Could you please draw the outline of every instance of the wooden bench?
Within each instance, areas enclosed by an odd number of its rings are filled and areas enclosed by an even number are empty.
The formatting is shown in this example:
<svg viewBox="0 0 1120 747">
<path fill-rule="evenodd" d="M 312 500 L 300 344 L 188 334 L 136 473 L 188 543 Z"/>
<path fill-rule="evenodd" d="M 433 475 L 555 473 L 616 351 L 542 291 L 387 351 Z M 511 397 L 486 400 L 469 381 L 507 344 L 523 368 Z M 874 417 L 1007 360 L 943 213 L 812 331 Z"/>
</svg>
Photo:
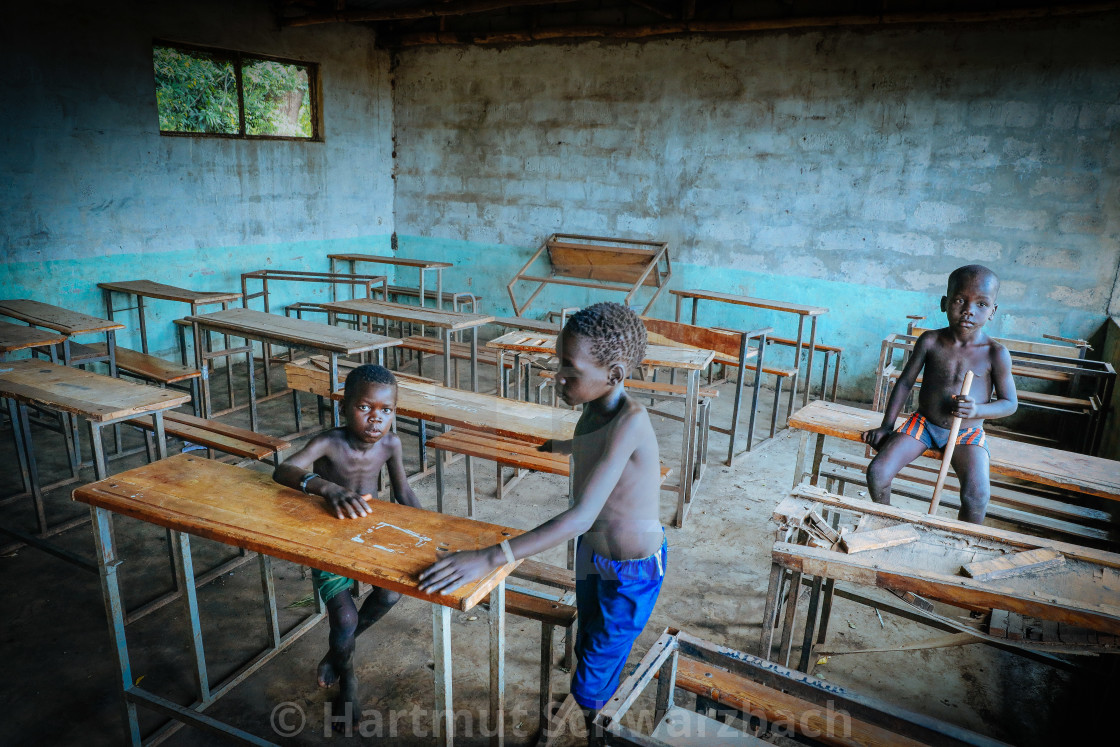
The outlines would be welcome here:
<svg viewBox="0 0 1120 747">
<path fill-rule="evenodd" d="M 647 313 L 672 275 L 667 243 L 663 242 L 566 234 L 551 234 L 508 284 L 507 289 L 516 316 L 520 317 L 544 288 L 548 285 L 560 285 L 625 292 L 624 304 L 632 306 L 636 294 L 644 286 L 655 289 L 641 313 Z M 537 284 L 524 303 L 518 304 L 513 287 L 520 281 Z M 548 256 L 549 266 L 547 275 L 528 274 L 529 269 L 546 251 Z"/>
<path fill-rule="evenodd" d="M 570 476 L 570 461 L 568 455 L 541 452 L 536 449 L 541 441 L 502 436 L 464 428 L 456 428 L 429 438 L 427 446 L 437 451 L 436 466 L 437 512 L 443 512 L 444 475 L 443 461 L 437 452 L 442 451 L 466 456 L 468 497 L 467 516 L 473 518 L 474 504 L 474 490 L 471 458 L 480 458 L 496 462 L 498 470 L 496 497 L 503 500 L 505 491 L 510 489 L 526 474 L 533 471 L 564 476 Z M 506 482 L 502 473 L 502 466 L 512 467 L 515 471 L 514 477 Z M 661 483 L 665 480 L 671 469 L 661 465 Z"/>
<path fill-rule="evenodd" d="M 1069 541 L 1100 546 L 1115 546 L 1120 539 L 1120 533 L 1110 526 L 1110 517 L 1106 512 L 1048 499 L 993 486 L 986 517 L 1007 522 L 1036 534 L 1040 532 Z M 829 455 L 820 468 L 819 477 L 825 479 L 825 488 L 842 496 L 847 483 L 867 487 L 866 464 L 871 460 Z M 931 474 L 927 468 L 909 468 L 902 470 L 892 483 L 891 494 L 927 502 L 931 501 L 938 470 L 935 466 Z M 959 484 L 956 478 L 948 478 L 939 503 L 949 508 L 960 509 Z"/>
<path fill-rule="evenodd" d="M 189 366 L 173 363 L 152 355 L 117 346 L 115 351 L 118 371 L 139 379 L 165 387 L 172 384 L 187 381 L 192 397 L 192 405 L 195 415 L 199 415 L 199 381 L 201 374 L 199 370 Z M 107 356 L 106 344 L 100 343 L 89 346 L 92 357 Z M 72 349 L 80 346 L 72 344 Z"/>
<path fill-rule="evenodd" d="M 465 311 L 468 305 L 470 313 L 477 313 L 482 299 L 479 295 L 468 292 L 458 292 L 444 291 L 439 294 L 440 305 L 449 303 L 454 311 Z M 386 300 L 393 300 L 402 296 L 415 299 L 419 299 L 420 292 L 418 288 L 408 286 L 390 285 L 387 288 L 389 298 Z M 435 301 L 438 292 L 434 289 L 425 289 L 425 301 Z"/>
<path fill-rule="evenodd" d="M 423 371 L 423 358 L 425 354 L 440 356 L 444 355 L 444 341 L 436 338 L 418 335 L 402 338 L 401 349 L 413 351 L 417 354 L 417 372 L 422 375 Z M 453 378 L 457 389 L 459 382 L 458 360 L 471 361 L 471 347 L 468 343 L 458 342 L 450 342 L 450 352 L 452 359 L 456 362 Z M 498 351 L 480 345 L 477 349 L 477 363 L 493 366 L 497 369 L 501 357 Z M 496 378 L 496 387 L 504 387 L 508 371 L 514 367 L 513 360 L 503 361 L 501 373 Z"/>
<path fill-rule="evenodd" d="M 815 343 L 813 349 L 824 354 L 821 385 L 821 398 L 836 401 L 839 374 L 843 349 L 842 347 Z M 787 347 L 797 347 L 797 340 L 771 336 L 767 336 L 767 343 Z M 830 395 L 826 397 L 826 388 L 831 358 L 834 354 L 835 358 L 835 365 L 833 372 Z M 807 371 L 807 378 L 812 375 L 812 371 Z M 802 348 L 808 347 L 804 342 Z"/>
<path fill-rule="evenodd" d="M 538 621 L 542 624 L 541 636 L 539 729 L 544 730 L 551 712 L 552 694 L 552 674 L 554 631 L 558 628 L 564 629 L 565 654 L 560 666 L 570 670 L 573 658 L 574 628 L 579 617 L 575 602 L 575 580 L 573 571 L 530 559 L 523 559 L 506 581 L 506 611 L 510 614 Z M 526 581 L 548 587 L 551 591 L 542 592 L 524 587 L 520 582 Z"/>
<path fill-rule="evenodd" d="M 291 443 L 283 439 L 277 438 L 235 426 L 182 413 L 170 411 L 164 414 L 164 426 L 166 435 L 229 454 L 240 459 L 263 460 L 271 458 L 278 466 L 281 452 L 291 447 Z M 125 422 L 149 433 L 155 432 L 151 421 L 145 418 L 136 418 Z"/>
</svg>

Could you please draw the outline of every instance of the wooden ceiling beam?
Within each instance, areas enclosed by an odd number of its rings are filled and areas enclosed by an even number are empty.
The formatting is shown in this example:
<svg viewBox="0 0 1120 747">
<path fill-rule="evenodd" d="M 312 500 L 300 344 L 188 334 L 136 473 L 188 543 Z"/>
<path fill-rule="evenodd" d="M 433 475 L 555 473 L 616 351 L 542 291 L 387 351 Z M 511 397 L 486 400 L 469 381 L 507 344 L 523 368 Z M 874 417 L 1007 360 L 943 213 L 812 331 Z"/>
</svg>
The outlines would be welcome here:
<svg viewBox="0 0 1120 747">
<path fill-rule="evenodd" d="M 1111 1 L 1024 8 L 1015 8 L 981 11 L 867 14 L 839 16 L 791 17 L 746 20 L 702 21 L 672 21 L 654 24 L 630 26 L 569 26 L 505 32 L 474 33 L 469 31 L 416 32 L 385 40 L 388 46 L 471 45 L 511 44 L 543 41 L 606 38 L 630 40 L 681 34 L 718 34 L 816 28 L 864 27 L 921 24 L 969 23 L 1057 18 L 1120 11 L 1120 1 Z"/>
<path fill-rule="evenodd" d="M 482 13 L 510 8 L 573 3 L 581 0 L 452 0 L 447 2 L 410 8 L 402 7 L 379 10 L 356 10 L 327 13 L 314 13 L 296 17 L 284 18 L 281 22 L 283 26 L 294 27 L 332 23 L 378 22 L 412 20 Z"/>
</svg>

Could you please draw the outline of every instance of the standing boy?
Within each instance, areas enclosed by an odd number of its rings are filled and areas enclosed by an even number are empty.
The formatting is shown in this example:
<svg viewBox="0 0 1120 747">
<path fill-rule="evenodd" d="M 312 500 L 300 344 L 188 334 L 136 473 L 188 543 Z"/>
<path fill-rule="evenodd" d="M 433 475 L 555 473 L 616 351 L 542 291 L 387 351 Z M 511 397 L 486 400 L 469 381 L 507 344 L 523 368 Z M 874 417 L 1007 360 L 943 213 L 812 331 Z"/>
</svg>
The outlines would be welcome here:
<svg viewBox="0 0 1120 747">
<path fill-rule="evenodd" d="M 378 474 L 387 462 L 393 498 L 404 506 L 421 507 L 406 479 L 400 438 L 392 431 L 397 399 L 397 386 L 393 374 L 379 365 L 362 365 L 351 371 L 345 381 L 343 408 L 346 414 L 346 426 L 329 430 L 312 438 L 307 445 L 276 468 L 273 477 L 276 482 L 325 499 L 331 512 L 339 519 L 363 517 L 373 511 L 367 502 L 377 490 Z M 318 666 L 318 684 L 324 688 L 339 682 L 340 690 L 336 704 L 349 720 L 357 719 L 361 711 L 353 660 L 356 637 L 385 615 L 401 597 L 399 593 L 375 587 L 359 612 L 351 595 L 352 580 L 336 574 L 312 569 L 313 581 L 327 608 L 330 626 L 329 650 Z"/>
<path fill-rule="evenodd" d="M 1006 348 L 988 336 L 981 328 L 995 314 L 999 280 L 991 270 L 978 264 L 958 268 L 949 276 L 946 295 L 941 299 L 941 308 L 946 314 L 950 326 L 921 334 L 888 400 L 881 427 L 863 432 L 862 439 L 878 452 L 867 468 L 868 488 L 873 501 L 889 505 L 892 480 L 900 470 L 930 448 L 944 449 L 954 416 L 963 418 L 951 462 L 961 484 L 961 507 L 957 518 L 974 523 L 983 523 L 990 494 L 989 461 L 982 420 L 1007 417 L 1017 410 L 1017 396 L 1011 373 L 1011 358 Z M 920 373 L 923 379 L 919 393 L 918 411 L 910 416 L 900 428 L 891 430 Z M 975 376 L 969 395 L 959 395 L 966 374 L 970 369 Z"/>
<path fill-rule="evenodd" d="M 659 456 L 655 435 L 644 407 L 627 395 L 622 383 L 644 357 L 647 333 L 634 311 L 617 303 L 596 303 L 570 317 L 556 343 L 560 366 L 555 379 L 560 397 L 569 405 L 585 404 L 571 441 L 547 441 L 540 450 L 574 454 L 573 506 L 521 536 L 481 550 L 452 553 L 420 574 L 421 591 L 447 593 L 506 563 L 536 554 L 579 535 L 576 558 L 576 590 L 578 614 L 577 660 L 570 691 L 588 720 L 612 698 L 632 646 L 649 619 L 662 585 L 667 549 L 659 514 Z"/>
</svg>

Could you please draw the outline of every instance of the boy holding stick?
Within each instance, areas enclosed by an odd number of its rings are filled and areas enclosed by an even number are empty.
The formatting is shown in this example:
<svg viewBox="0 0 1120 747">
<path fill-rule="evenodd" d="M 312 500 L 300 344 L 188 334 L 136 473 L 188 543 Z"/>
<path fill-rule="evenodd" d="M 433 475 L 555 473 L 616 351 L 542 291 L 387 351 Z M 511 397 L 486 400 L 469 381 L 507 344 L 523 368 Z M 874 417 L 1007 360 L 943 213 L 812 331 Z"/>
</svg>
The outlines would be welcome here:
<svg viewBox="0 0 1120 747">
<path fill-rule="evenodd" d="M 988 268 L 975 264 L 956 269 L 948 278 L 947 293 L 940 302 L 950 326 L 925 332 L 915 343 L 915 347 L 888 399 L 881 427 L 863 432 L 862 439 L 878 452 L 867 468 L 869 490 L 873 501 L 889 505 L 891 482 L 900 470 L 930 448 L 945 449 L 950 436 L 952 419 L 961 418 L 950 461 L 961 483 L 961 506 L 958 519 L 982 524 L 990 497 L 989 460 L 983 428 L 983 420 L 1007 417 L 1017 410 L 1017 396 L 1011 373 L 1011 358 L 1006 348 L 988 336 L 983 327 L 995 312 L 1000 279 Z M 923 377 L 917 410 L 896 431 L 892 428 L 919 375 Z M 970 393 L 958 394 L 969 371 L 975 376 Z"/>
</svg>

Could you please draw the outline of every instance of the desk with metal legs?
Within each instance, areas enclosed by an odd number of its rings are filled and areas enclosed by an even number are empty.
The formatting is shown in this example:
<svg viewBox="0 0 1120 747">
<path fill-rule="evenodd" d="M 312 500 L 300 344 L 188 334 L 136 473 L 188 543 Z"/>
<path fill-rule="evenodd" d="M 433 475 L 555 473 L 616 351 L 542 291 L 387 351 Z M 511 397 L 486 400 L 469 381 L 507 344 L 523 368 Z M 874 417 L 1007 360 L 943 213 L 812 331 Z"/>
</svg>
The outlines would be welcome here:
<svg viewBox="0 0 1120 747">
<path fill-rule="evenodd" d="M 489 598 L 490 688 L 489 713 L 493 744 L 504 744 L 505 578 L 518 564 L 508 564 L 448 595 L 428 595 L 418 590 L 418 573 L 437 560 L 437 550 L 457 551 L 486 547 L 522 533 L 518 530 L 380 501 L 373 516 L 338 521 L 317 501 L 276 483 L 268 475 L 183 453 L 77 489 L 73 499 L 90 505 L 95 526 L 102 591 L 115 647 L 129 744 L 142 744 L 136 708 L 137 704 L 160 712 L 176 721 L 156 731 L 163 736 L 185 723 L 255 745 L 269 742 L 204 714 L 210 705 L 287 646 L 322 617 L 314 616 L 282 635 L 278 623 L 275 591 L 269 556 L 325 570 L 433 603 L 435 724 L 442 745 L 453 744 L 451 609 L 468 610 Z M 111 512 L 126 515 L 169 529 L 176 552 L 177 574 L 190 579 L 190 534 L 260 553 L 262 581 L 270 645 L 265 651 L 222 683 L 212 685 L 207 670 L 199 607 L 193 583 L 180 583 L 189 623 L 197 701 L 184 707 L 139 686 L 133 676 L 125 633 L 118 570 L 121 563 L 109 525 Z"/>
</svg>

